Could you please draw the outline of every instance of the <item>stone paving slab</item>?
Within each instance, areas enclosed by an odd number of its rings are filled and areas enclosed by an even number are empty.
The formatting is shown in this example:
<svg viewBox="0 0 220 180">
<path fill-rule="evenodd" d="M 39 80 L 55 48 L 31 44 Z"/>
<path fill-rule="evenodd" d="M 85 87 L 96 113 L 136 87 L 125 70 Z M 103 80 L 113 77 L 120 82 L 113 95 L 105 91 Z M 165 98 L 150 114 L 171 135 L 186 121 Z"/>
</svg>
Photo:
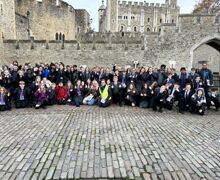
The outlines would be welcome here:
<svg viewBox="0 0 220 180">
<path fill-rule="evenodd" d="M 220 179 L 220 112 L 209 111 L 207 115 L 201 116 L 187 114 L 181 115 L 176 112 L 165 111 L 164 113 L 156 113 L 150 110 L 145 110 L 137 108 L 112 106 L 106 109 L 100 109 L 97 107 L 91 107 L 83 106 L 79 108 L 68 106 L 53 106 L 46 109 L 34 110 L 36 109 L 24 109 L 1 112 L 0 117 L 0 179 L 113 179 L 191 179 Z"/>
</svg>

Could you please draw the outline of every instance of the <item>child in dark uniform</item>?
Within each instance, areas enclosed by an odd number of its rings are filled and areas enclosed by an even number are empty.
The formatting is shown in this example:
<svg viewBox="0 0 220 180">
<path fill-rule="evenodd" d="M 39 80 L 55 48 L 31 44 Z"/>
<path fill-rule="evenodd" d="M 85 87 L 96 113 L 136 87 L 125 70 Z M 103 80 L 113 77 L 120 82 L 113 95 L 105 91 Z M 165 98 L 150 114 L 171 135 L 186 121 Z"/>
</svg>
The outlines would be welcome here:
<svg viewBox="0 0 220 180">
<path fill-rule="evenodd" d="M 10 98 L 10 94 L 4 87 L 0 87 L 0 111 L 10 110 L 11 109 Z"/>
<path fill-rule="evenodd" d="M 203 88 L 198 88 L 196 91 L 196 93 L 192 95 L 191 100 L 191 113 L 195 113 L 193 112 L 200 114 L 200 115 L 204 115 L 206 107 L 207 102 L 206 100 L 205 93 Z"/>
<path fill-rule="evenodd" d="M 132 107 L 135 107 L 137 103 L 136 100 L 137 91 L 134 84 L 132 83 L 131 83 L 128 88 L 127 90 L 127 94 L 126 99 L 127 100 L 129 104 L 131 104 Z"/>
<path fill-rule="evenodd" d="M 162 109 L 166 106 L 166 102 L 167 96 L 166 88 L 165 86 L 161 86 L 159 91 L 155 97 L 154 98 L 153 103 L 153 107 L 152 107 L 154 111 L 157 111 L 157 107 L 159 107 L 159 112 L 163 112 Z"/>
<path fill-rule="evenodd" d="M 84 88 L 83 84 L 85 83 L 81 83 L 81 80 L 78 80 L 74 89 L 73 96 L 73 104 L 77 106 L 77 107 L 81 107 L 79 106 L 82 105 L 84 96 Z"/>
<path fill-rule="evenodd" d="M 147 82 L 146 84 L 145 82 L 144 87 L 141 92 L 140 95 L 140 106 L 139 104 L 140 108 L 148 108 L 150 107 L 151 99 L 151 92 L 149 88 Z"/>
<path fill-rule="evenodd" d="M 119 106 L 122 106 L 122 93 L 121 89 L 122 87 L 121 83 L 118 82 L 118 77 L 116 76 L 114 76 L 113 81 L 110 86 L 112 91 L 112 100 L 114 104 L 120 103 L 119 104 Z"/>
<path fill-rule="evenodd" d="M 15 107 L 18 108 L 24 108 L 28 106 L 29 102 L 29 98 L 30 92 L 29 94 L 29 89 L 25 87 L 25 83 L 24 81 L 20 81 L 19 83 L 19 87 L 15 89 L 17 90 L 14 91 Z"/>
<path fill-rule="evenodd" d="M 52 105 L 56 104 L 56 94 L 55 90 L 56 88 L 56 84 L 54 83 L 52 83 L 50 88 L 48 90 L 49 96 L 48 101 L 48 105 Z"/>
</svg>

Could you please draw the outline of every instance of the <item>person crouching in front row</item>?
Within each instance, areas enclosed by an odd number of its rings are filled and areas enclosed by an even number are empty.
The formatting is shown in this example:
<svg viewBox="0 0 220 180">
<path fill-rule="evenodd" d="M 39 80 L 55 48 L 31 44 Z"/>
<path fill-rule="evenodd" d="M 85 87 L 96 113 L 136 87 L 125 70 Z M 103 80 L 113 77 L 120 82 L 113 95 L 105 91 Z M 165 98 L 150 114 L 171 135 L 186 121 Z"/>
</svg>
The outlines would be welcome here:
<svg viewBox="0 0 220 180">
<path fill-rule="evenodd" d="M 140 108 L 149 108 L 150 106 L 152 96 L 151 94 L 151 90 L 149 88 L 148 84 L 146 83 L 145 82 L 144 87 L 141 92 L 140 95 L 141 100 L 140 103 Z"/>
<path fill-rule="evenodd" d="M 218 111 L 220 103 L 219 99 L 220 95 L 218 92 L 217 88 L 211 88 L 211 90 L 209 94 L 209 99 L 207 103 L 208 109 L 210 109 L 210 106 L 215 106 L 216 111 Z"/>
<path fill-rule="evenodd" d="M 39 89 L 34 93 L 35 101 L 36 105 L 35 103 L 35 108 L 37 109 L 41 108 L 39 107 L 45 108 L 46 105 L 48 105 L 49 94 L 46 89 L 44 85 L 42 84 L 41 84 Z"/>
<path fill-rule="evenodd" d="M 95 80 L 93 80 L 89 89 L 88 88 L 87 86 L 87 94 L 86 94 L 84 99 L 83 100 L 83 104 L 86 105 L 92 106 L 93 105 L 97 102 L 96 101 L 98 94 L 98 90 L 99 86 L 97 81 Z"/>
<path fill-rule="evenodd" d="M 135 107 L 137 103 L 137 99 L 136 101 L 137 95 L 137 91 L 135 85 L 132 83 L 128 86 L 126 99 L 129 104 L 131 104 L 132 107 Z"/>
<path fill-rule="evenodd" d="M 83 101 L 84 95 L 84 86 L 82 82 L 80 81 L 82 80 L 77 80 L 77 82 L 74 88 L 73 97 L 73 105 L 76 105 L 76 107 L 80 107 L 80 104 L 81 106 Z"/>
<path fill-rule="evenodd" d="M 110 106 L 112 97 L 111 89 L 109 87 L 106 83 L 105 79 L 102 79 L 101 82 L 101 86 L 100 86 L 98 91 L 99 95 L 98 106 L 101 107 L 105 108 L 106 107 Z"/>
<path fill-rule="evenodd" d="M 192 95 L 191 100 L 191 113 L 197 113 L 201 115 L 204 115 L 206 107 L 206 99 L 205 95 L 204 90 L 203 88 L 200 88 L 196 90 L 195 94 Z"/>
<path fill-rule="evenodd" d="M 0 87 L 0 111 L 10 110 L 11 109 L 10 98 L 10 94 L 4 87 Z"/>
<path fill-rule="evenodd" d="M 56 104 L 56 94 L 55 90 L 56 88 L 56 84 L 54 83 L 52 83 L 50 88 L 48 89 L 49 97 L 48 101 L 48 105 L 52 105 Z"/>
<path fill-rule="evenodd" d="M 162 110 L 166 105 L 166 100 L 168 96 L 167 95 L 166 88 L 165 86 L 161 86 L 159 92 L 157 92 L 155 97 L 154 98 L 152 102 L 153 102 L 153 103 L 152 107 L 154 111 L 157 111 L 157 107 L 159 107 L 159 112 L 163 112 Z"/>
<path fill-rule="evenodd" d="M 56 100 L 58 105 L 65 105 L 67 101 L 68 95 L 68 93 L 66 87 L 64 86 L 62 81 L 61 80 L 55 90 L 56 94 Z"/>
<path fill-rule="evenodd" d="M 18 108 L 25 108 L 27 107 L 29 103 L 29 99 L 30 93 L 29 89 L 25 87 L 25 83 L 24 81 L 20 81 L 19 83 L 19 87 L 15 89 L 14 93 L 15 107 Z"/>
</svg>

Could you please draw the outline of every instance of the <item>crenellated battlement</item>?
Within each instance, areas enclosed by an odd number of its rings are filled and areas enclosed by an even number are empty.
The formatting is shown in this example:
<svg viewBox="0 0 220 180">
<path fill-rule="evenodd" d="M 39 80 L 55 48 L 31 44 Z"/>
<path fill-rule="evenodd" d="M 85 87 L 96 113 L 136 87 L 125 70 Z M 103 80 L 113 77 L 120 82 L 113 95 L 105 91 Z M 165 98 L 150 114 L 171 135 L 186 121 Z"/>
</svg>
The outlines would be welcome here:
<svg viewBox="0 0 220 180">
<path fill-rule="evenodd" d="M 144 7 L 165 7 L 169 6 L 167 4 L 153 3 L 143 2 L 129 1 L 118 1 L 118 3 L 120 6 L 129 7 L 139 7 L 137 8 Z"/>
</svg>

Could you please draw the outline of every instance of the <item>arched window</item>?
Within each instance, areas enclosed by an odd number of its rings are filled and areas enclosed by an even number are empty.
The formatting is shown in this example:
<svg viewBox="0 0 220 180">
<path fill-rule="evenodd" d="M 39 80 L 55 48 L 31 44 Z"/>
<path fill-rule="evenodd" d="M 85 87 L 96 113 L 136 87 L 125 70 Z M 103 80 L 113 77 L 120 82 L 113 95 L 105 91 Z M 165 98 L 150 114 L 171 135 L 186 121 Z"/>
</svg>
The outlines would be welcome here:
<svg viewBox="0 0 220 180">
<path fill-rule="evenodd" d="M 27 17 L 31 16 L 30 15 L 30 11 L 27 11 Z"/>
<path fill-rule="evenodd" d="M 65 41 L 65 35 L 63 33 L 62 37 L 62 40 Z"/>
<path fill-rule="evenodd" d="M 151 31 L 150 28 L 147 28 L 147 32 L 150 32 Z"/>
<path fill-rule="evenodd" d="M 1 15 L 3 15 L 3 5 L 1 3 L 0 7 Z"/>
<path fill-rule="evenodd" d="M 55 38 L 57 40 L 59 40 L 59 35 L 60 34 L 56 33 Z"/>
<path fill-rule="evenodd" d="M 174 19 L 172 19 L 172 23 L 174 23 Z"/>
<path fill-rule="evenodd" d="M 134 32 L 138 31 L 137 30 L 137 27 L 134 27 Z"/>
<path fill-rule="evenodd" d="M 159 32 L 161 32 L 161 28 L 159 28 Z"/>
<path fill-rule="evenodd" d="M 62 34 L 60 32 L 59 36 L 59 40 L 62 40 Z"/>
<path fill-rule="evenodd" d="M 150 18 L 149 17 L 147 21 L 150 22 Z"/>
<path fill-rule="evenodd" d="M 162 23 L 162 19 L 160 19 L 160 23 Z"/>
</svg>

